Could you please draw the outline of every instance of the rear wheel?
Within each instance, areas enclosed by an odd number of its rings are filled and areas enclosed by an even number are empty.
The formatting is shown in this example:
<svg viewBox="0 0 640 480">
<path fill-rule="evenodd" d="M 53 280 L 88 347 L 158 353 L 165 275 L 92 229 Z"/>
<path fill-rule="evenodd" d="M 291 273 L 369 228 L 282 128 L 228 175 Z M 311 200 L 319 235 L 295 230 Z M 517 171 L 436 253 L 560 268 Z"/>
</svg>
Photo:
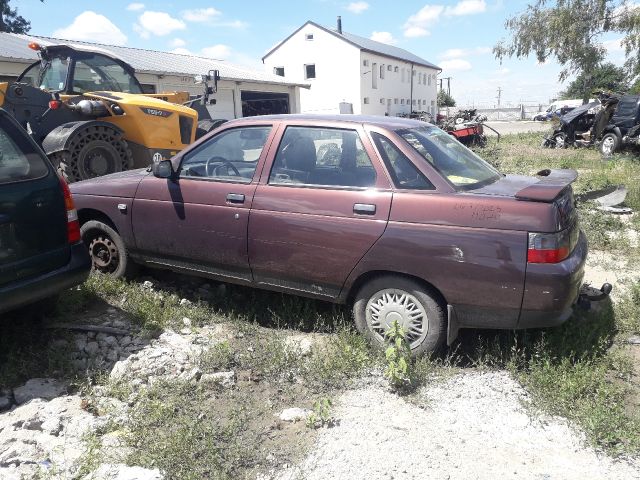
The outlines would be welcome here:
<svg viewBox="0 0 640 480">
<path fill-rule="evenodd" d="M 92 271 L 96 271 L 117 278 L 132 278 L 137 272 L 137 265 L 130 259 L 125 245 L 121 237 L 111 226 L 99 221 L 91 220 L 82 225 L 81 230 L 81 235 L 84 242 L 88 248 L 92 261 Z"/>
<path fill-rule="evenodd" d="M 567 148 L 568 144 L 567 143 L 567 138 L 565 134 L 563 133 L 559 133 L 554 136 L 555 146 L 555 148 L 562 149 Z"/>
<path fill-rule="evenodd" d="M 79 181 L 129 169 L 133 164 L 133 158 L 132 153 L 122 135 L 114 129 L 103 125 L 95 125 L 82 130 L 73 138 L 67 151 L 54 154 L 51 159 L 58 168 L 60 174 L 69 182 Z"/>
<path fill-rule="evenodd" d="M 444 343 L 446 331 L 446 323 L 443 307 L 440 303 L 436 294 L 424 286 L 408 278 L 392 275 L 388 275 L 372 279 L 361 288 L 357 295 L 353 309 L 356 326 L 374 345 L 383 346 L 385 342 L 385 334 L 395 320 L 403 329 L 411 348 L 412 355 L 416 356 L 437 351 Z"/>
<path fill-rule="evenodd" d="M 607 133 L 603 138 L 600 144 L 600 150 L 601 154 L 605 157 L 611 157 L 615 153 L 618 148 L 620 142 L 618 136 L 614 133 Z"/>
</svg>

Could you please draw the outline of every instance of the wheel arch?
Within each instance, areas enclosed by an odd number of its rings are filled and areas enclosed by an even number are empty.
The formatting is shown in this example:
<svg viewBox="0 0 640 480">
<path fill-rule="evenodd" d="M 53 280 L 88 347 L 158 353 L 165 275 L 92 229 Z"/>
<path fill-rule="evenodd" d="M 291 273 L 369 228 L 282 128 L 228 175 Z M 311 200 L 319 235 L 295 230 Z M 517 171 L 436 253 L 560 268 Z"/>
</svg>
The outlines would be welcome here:
<svg viewBox="0 0 640 480">
<path fill-rule="evenodd" d="M 93 220 L 102 222 L 109 226 L 113 229 L 120 234 L 119 229 L 109 216 L 103 212 L 99 210 L 90 208 L 84 208 L 79 210 L 78 211 L 78 219 L 81 226 L 88 222 Z"/>
<path fill-rule="evenodd" d="M 345 293 L 342 300 L 349 305 L 353 303 L 358 292 L 365 284 L 375 278 L 378 278 L 384 276 L 397 276 L 406 278 L 414 281 L 422 285 L 436 295 L 438 301 L 445 310 L 448 303 L 445 297 L 437 287 L 423 278 L 410 274 L 401 272 L 386 270 L 375 270 L 371 271 L 365 272 L 358 276 Z"/>
<path fill-rule="evenodd" d="M 42 143 L 42 147 L 46 154 L 49 155 L 68 150 L 73 139 L 82 131 L 87 128 L 94 126 L 101 126 L 110 128 L 122 135 L 124 132 L 121 128 L 109 122 L 97 120 L 90 120 L 86 121 L 69 122 L 58 126 L 48 133 Z"/>
</svg>

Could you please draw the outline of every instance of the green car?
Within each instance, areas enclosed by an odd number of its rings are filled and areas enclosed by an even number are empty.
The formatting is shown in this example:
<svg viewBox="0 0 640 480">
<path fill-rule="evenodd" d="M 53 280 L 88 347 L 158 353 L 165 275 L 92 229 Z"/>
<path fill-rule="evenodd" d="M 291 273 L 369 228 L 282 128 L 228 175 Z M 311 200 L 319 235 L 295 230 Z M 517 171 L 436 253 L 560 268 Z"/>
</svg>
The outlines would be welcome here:
<svg viewBox="0 0 640 480">
<path fill-rule="evenodd" d="M 90 273 L 91 262 L 86 248 L 81 239 L 77 215 L 71 194 L 67 185 L 59 176 L 43 152 L 20 125 L 5 111 L 0 108 L 0 313 L 47 299 L 70 287 L 82 283 Z"/>
</svg>

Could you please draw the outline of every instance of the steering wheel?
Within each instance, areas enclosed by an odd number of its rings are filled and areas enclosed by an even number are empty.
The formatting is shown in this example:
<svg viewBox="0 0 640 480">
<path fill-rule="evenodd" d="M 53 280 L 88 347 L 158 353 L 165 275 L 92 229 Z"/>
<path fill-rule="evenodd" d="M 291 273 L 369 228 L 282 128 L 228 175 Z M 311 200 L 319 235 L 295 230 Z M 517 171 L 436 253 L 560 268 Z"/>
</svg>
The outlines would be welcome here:
<svg viewBox="0 0 640 480">
<path fill-rule="evenodd" d="M 232 171 L 234 176 L 241 176 L 239 170 L 228 160 L 222 157 L 218 156 L 210 157 L 206 162 L 205 167 L 205 171 L 207 176 L 217 176 L 217 170 L 224 166 L 227 168 L 227 176 L 230 168 Z M 210 173 L 210 163 L 213 167 Z"/>
</svg>

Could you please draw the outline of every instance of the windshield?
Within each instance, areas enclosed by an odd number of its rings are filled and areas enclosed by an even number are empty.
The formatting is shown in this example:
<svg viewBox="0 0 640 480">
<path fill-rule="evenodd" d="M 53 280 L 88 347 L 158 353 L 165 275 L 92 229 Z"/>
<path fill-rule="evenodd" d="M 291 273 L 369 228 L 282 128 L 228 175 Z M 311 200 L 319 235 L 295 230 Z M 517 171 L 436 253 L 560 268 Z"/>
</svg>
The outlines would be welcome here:
<svg viewBox="0 0 640 480">
<path fill-rule="evenodd" d="M 21 77 L 20 81 L 28 84 L 36 88 L 49 91 L 64 91 L 69 63 L 69 58 L 56 57 L 46 64 L 43 70 L 40 62 L 31 66 Z"/>
<path fill-rule="evenodd" d="M 482 187 L 501 178 L 501 174 L 494 168 L 447 133 L 436 127 L 428 126 L 396 131 L 405 141 L 454 185 L 460 190 L 469 190 Z"/>
<path fill-rule="evenodd" d="M 82 93 L 102 90 L 138 94 L 142 93 L 140 86 L 136 79 L 131 75 L 120 65 L 110 58 L 99 54 L 96 54 L 89 57 L 77 60 L 75 66 L 73 82 L 73 91 L 76 93 Z"/>
<path fill-rule="evenodd" d="M 2 116 L 0 116 L 0 184 L 10 183 L 25 180 L 39 178 L 47 174 L 49 170 L 42 156 L 28 140 L 27 135 L 25 131 L 21 131 L 19 127 Z"/>
</svg>

